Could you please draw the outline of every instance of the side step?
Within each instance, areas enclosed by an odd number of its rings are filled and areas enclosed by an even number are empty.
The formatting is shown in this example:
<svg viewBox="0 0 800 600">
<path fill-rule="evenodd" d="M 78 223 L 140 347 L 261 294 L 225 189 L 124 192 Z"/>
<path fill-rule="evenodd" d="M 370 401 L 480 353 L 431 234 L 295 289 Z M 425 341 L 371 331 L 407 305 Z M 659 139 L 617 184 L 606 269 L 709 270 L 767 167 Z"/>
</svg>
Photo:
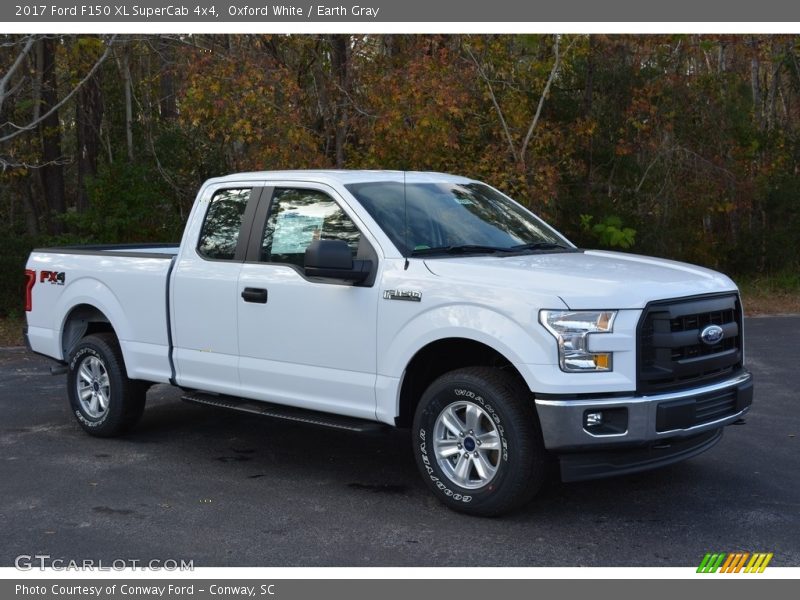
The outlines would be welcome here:
<svg viewBox="0 0 800 600">
<path fill-rule="evenodd" d="M 230 396 L 199 392 L 193 392 L 181 397 L 184 401 L 195 404 L 210 406 L 281 419 L 318 426 L 360 433 L 374 433 L 381 432 L 387 429 L 387 425 L 378 422 L 275 404 L 273 403 L 250 400 Z"/>
</svg>

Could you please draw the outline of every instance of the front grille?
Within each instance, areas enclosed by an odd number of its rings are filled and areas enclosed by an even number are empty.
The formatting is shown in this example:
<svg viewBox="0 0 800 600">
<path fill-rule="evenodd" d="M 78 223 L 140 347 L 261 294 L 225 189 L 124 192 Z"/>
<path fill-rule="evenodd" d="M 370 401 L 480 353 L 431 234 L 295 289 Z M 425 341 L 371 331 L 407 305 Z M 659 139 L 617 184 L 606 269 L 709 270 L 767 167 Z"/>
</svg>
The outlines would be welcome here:
<svg viewBox="0 0 800 600">
<path fill-rule="evenodd" d="M 738 295 L 734 294 L 704 296 L 649 303 L 639 321 L 637 351 L 638 374 L 637 389 L 638 393 L 653 393 L 713 382 L 739 370 L 742 366 L 742 313 Z M 700 340 L 700 334 L 708 325 L 717 325 L 722 328 L 724 334 L 721 340 L 713 345 L 707 345 Z"/>
</svg>

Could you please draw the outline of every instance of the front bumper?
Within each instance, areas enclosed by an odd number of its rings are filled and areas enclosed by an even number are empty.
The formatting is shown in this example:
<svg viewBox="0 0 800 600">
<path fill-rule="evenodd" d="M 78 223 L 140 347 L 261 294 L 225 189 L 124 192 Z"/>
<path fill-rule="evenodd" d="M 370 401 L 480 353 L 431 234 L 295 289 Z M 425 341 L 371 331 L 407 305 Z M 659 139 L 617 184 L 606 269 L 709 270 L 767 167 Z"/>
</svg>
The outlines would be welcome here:
<svg viewBox="0 0 800 600">
<path fill-rule="evenodd" d="M 689 437 L 669 439 L 643 446 L 637 446 L 629 448 L 580 452 L 564 453 L 559 456 L 561 479 L 565 482 L 573 482 L 629 474 L 661 467 L 685 460 L 704 452 L 718 443 L 722 436 L 724 430 L 720 428 Z"/>
<path fill-rule="evenodd" d="M 628 446 L 643 446 L 668 439 L 694 437 L 735 422 L 748 412 L 753 396 L 752 375 L 745 371 L 724 381 L 690 389 L 648 396 L 633 395 L 621 397 L 587 398 L 571 398 L 567 396 L 536 398 L 536 404 L 546 449 L 556 452 L 593 451 Z M 616 427 L 596 428 L 585 426 L 586 414 L 599 412 L 613 416 Z"/>
</svg>

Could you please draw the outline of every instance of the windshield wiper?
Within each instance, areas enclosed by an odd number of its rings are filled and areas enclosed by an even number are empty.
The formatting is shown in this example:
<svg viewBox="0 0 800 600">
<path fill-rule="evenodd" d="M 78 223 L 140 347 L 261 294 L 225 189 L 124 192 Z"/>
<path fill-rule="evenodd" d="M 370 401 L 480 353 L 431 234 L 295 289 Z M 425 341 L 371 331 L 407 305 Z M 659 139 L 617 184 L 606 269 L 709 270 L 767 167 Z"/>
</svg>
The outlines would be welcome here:
<svg viewBox="0 0 800 600">
<path fill-rule="evenodd" d="M 509 251 L 541 250 L 560 249 L 569 251 L 573 251 L 574 249 L 563 244 L 555 242 L 540 241 L 538 242 L 516 245 L 509 249 Z"/>
<path fill-rule="evenodd" d="M 541 241 L 532 243 L 517 245 L 510 247 L 501 247 L 485 245 L 468 244 L 456 245 L 428 248 L 419 248 L 412 251 L 411 256 L 435 255 L 440 254 L 446 255 L 469 254 L 473 253 L 480 254 L 518 254 L 525 251 L 548 250 L 554 249 L 568 251 L 574 251 L 574 249 L 562 244 L 554 242 L 545 242 Z"/>
<path fill-rule="evenodd" d="M 516 252 L 517 248 L 498 247 L 494 246 L 482 245 L 465 244 L 463 245 L 456 245 L 428 248 L 419 248 L 412 251 L 411 256 L 443 254 L 449 254 L 453 255 L 458 254 L 481 253 L 503 253 Z"/>
</svg>

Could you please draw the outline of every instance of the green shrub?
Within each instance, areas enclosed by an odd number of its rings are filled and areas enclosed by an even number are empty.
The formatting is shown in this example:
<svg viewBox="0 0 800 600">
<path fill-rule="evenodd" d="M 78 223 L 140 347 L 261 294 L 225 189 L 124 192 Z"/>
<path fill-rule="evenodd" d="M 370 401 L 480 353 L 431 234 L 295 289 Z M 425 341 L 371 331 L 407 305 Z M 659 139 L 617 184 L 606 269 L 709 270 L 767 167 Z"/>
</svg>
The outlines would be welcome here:
<svg viewBox="0 0 800 600">
<path fill-rule="evenodd" d="M 166 241 L 179 239 L 184 223 L 175 209 L 174 194 L 152 167 L 140 164 L 114 163 L 103 168 L 95 179 L 88 185 L 89 207 L 84 213 L 69 211 L 64 217 L 68 229 L 80 237 L 98 243 L 116 243 Z"/>
<path fill-rule="evenodd" d="M 590 234 L 597 243 L 603 247 L 618 248 L 626 249 L 630 248 L 635 244 L 636 230 L 632 228 L 624 226 L 621 218 L 615 215 L 609 216 L 599 222 L 593 224 L 594 216 L 587 214 L 580 214 L 582 229 Z"/>
</svg>

